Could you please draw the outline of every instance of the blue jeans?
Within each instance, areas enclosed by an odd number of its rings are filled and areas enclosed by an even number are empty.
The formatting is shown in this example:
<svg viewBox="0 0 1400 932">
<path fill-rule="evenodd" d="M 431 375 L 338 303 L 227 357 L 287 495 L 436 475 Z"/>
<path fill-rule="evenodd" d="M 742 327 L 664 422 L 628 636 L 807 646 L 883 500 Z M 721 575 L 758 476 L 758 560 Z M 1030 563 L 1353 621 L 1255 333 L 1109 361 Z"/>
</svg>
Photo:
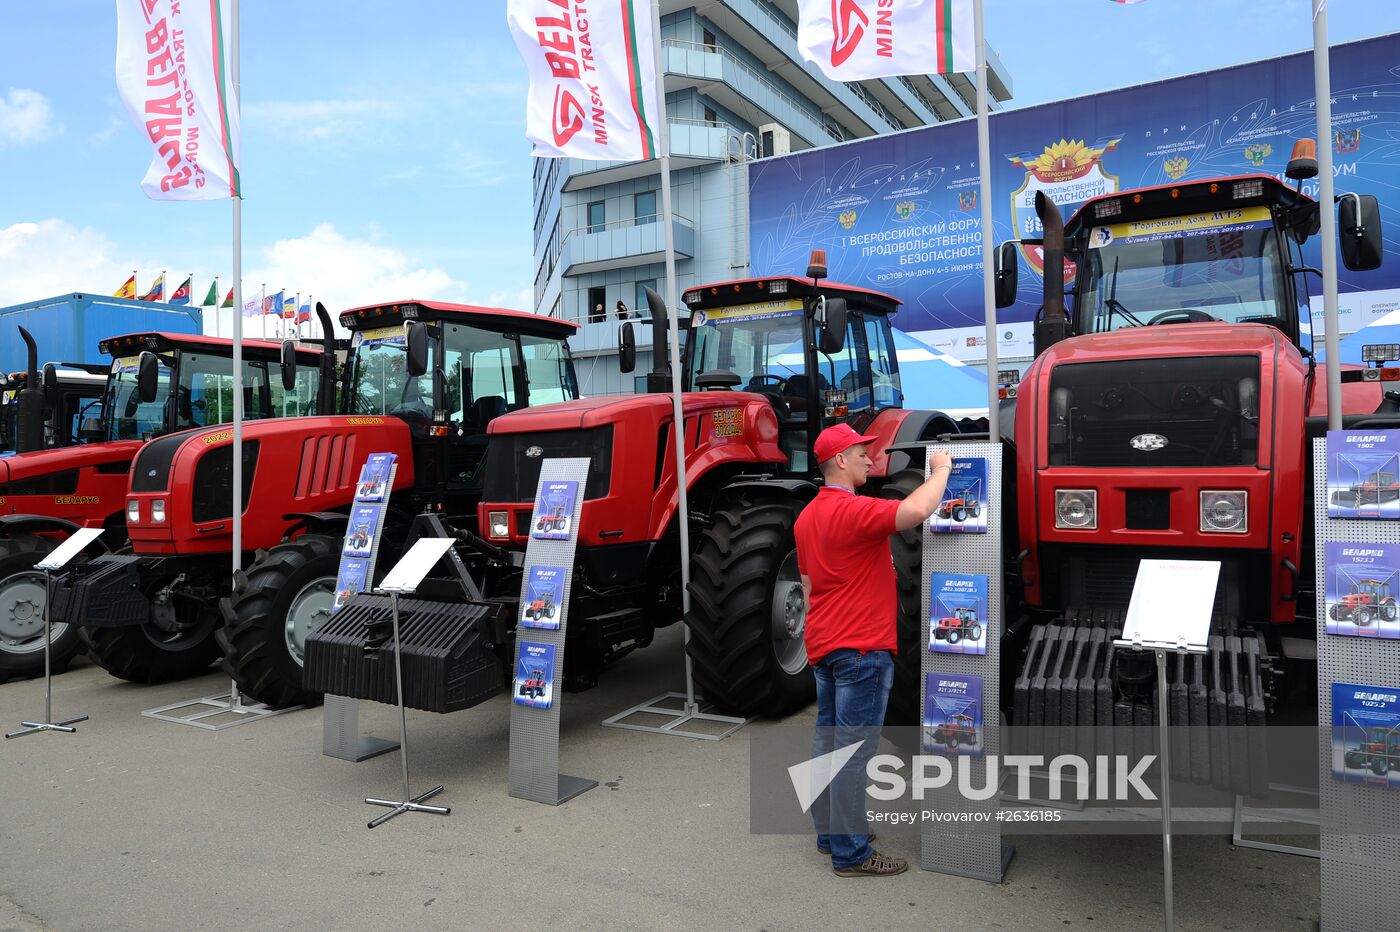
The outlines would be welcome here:
<svg viewBox="0 0 1400 932">
<path fill-rule="evenodd" d="M 864 742 L 813 805 L 812 812 L 818 835 L 818 847 L 830 849 L 833 867 L 839 869 L 860 865 L 872 854 L 865 811 L 866 767 L 878 745 L 894 674 L 893 656 L 887 651 L 872 651 L 864 654 L 854 649 L 838 649 L 825 656 L 814 667 L 818 706 L 813 758 L 859 742 Z"/>
</svg>

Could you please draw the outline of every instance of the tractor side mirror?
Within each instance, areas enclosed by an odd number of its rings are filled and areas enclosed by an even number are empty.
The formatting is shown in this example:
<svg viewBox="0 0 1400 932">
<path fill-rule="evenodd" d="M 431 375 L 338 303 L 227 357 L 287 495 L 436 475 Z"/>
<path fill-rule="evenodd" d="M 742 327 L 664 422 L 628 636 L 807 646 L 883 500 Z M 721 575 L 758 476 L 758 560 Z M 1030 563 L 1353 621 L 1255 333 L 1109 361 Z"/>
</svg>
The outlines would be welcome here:
<svg viewBox="0 0 1400 932">
<path fill-rule="evenodd" d="M 1378 201 L 1374 195 L 1347 194 L 1342 196 L 1339 208 L 1339 241 L 1345 266 L 1350 271 L 1370 271 L 1382 265 L 1383 244 Z"/>
<path fill-rule="evenodd" d="M 819 327 L 818 338 L 819 349 L 823 354 L 832 355 L 840 352 L 843 348 L 847 322 L 847 304 L 844 299 L 823 297 L 819 301 L 817 317 Z"/>
<path fill-rule="evenodd" d="M 155 353 L 145 351 L 140 354 L 138 366 L 137 381 L 137 393 L 141 403 L 149 404 L 156 400 L 159 380 L 159 361 Z"/>
<path fill-rule="evenodd" d="M 297 372 L 296 345 L 294 340 L 284 340 L 281 345 L 280 366 L 281 383 L 285 391 L 290 392 L 295 389 Z"/>
<path fill-rule="evenodd" d="M 1001 243 L 995 254 L 994 281 L 995 307 L 1000 308 L 1010 307 L 1016 301 L 1019 273 L 1018 244 L 1013 241 Z"/>
<path fill-rule="evenodd" d="M 631 322 L 624 322 L 619 329 L 619 357 L 620 369 L 622 373 L 630 373 L 634 371 L 636 360 L 636 349 L 634 329 Z"/>
<path fill-rule="evenodd" d="M 411 377 L 421 376 L 428 371 L 428 335 L 426 325 L 418 321 L 409 321 L 406 326 L 407 365 L 407 374 Z"/>
</svg>

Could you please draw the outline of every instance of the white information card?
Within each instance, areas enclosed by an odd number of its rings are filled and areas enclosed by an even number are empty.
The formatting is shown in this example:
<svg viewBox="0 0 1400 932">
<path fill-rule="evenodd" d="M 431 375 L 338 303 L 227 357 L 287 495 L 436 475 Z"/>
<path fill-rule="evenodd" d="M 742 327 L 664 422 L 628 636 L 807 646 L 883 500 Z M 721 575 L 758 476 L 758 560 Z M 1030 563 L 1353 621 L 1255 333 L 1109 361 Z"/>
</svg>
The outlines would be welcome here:
<svg viewBox="0 0 1400 932">
<path fill-rule="evenodd" d="M 417 586 L 453 543 L 451 538 L 423 538 L 418 540 L 408 552 L 389 572 L 377 588 L 380 592 L 410 593 L 416 591 Z"/>
<path fill-rule="evenodd" d="M 56 570 L 67 564 L 72 558 L 92 541 L 103 533 L 104 528 L 79 528 L 72 535 L 35 565 L 40 570 Z"/>
<path fill-rule="evenodd" d="M 1162 646 L 1201 652 L 1207 649 L 1211 617 L 1221 564 L 1217 561 L 1169 560 L 1144 560 L 1140 564 L 1122 635 L 1122 641 L 1143 646 Z"/>
</svg>

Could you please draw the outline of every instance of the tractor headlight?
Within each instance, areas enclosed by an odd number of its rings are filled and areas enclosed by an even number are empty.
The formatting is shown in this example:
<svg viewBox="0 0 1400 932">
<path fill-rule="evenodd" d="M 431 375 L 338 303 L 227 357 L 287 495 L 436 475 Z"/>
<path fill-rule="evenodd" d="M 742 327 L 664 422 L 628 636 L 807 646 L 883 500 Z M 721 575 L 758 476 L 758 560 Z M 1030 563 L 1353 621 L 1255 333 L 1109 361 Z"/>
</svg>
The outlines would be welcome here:
<svg viewBox="0 0 1400 932">
<path fill-rule="evenodd" d="M 1224 491 L 1208 490 L 1200 492 L 1200 531 L 1205 532 L 1228 533 L 1247 533 L 1248 529 L 1247 493 L 1243 491 Z"/>
<path fill-rule="evenodd" d="M 140 501 L 135 499 L 129 499 L 126 504 L 126 518 L 129 524 L 139 523 L 140 519 Z"/>
<path fill-rule="evenodd" d="M 164 499 L 153 499 L 151 506 L 151 518 L 153 523 L 164 523 L 166 520 L 166 503 Z"/>
<path fill-rule="evenodd" d="M 509 514 L 505 511 L 490 511 L 488 515 L 489 534 L 492 539 L 507 539 L 509 535 Z"/>
<path fill-rule="evenodd" d="M 1097 525 L 1097 490 L 1055 490 L 1055 524 L 1056 528 L 1081 529 L 1095 529 Z"/>
</svg>

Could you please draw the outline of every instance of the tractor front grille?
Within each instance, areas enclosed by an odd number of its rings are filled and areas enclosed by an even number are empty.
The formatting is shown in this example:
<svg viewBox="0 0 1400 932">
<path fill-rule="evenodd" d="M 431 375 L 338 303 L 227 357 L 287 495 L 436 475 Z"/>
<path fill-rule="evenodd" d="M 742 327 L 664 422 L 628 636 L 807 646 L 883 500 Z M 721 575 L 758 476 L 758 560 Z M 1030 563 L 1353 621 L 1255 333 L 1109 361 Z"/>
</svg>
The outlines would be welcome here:
<svg viewBox="0 0 1400 932">
<path fill-rule="evenodd" d="M 489 435 L 484 473 L 484 500 L 491 503 L 533 502 L 543 461 L 552 458 L 587 457 L 590 462 L 584 498 L 595 499 L 606 496 L 610 490 L 613 437 L 611 425 L 595 428 L 510 434 Z"/>
</svg>

